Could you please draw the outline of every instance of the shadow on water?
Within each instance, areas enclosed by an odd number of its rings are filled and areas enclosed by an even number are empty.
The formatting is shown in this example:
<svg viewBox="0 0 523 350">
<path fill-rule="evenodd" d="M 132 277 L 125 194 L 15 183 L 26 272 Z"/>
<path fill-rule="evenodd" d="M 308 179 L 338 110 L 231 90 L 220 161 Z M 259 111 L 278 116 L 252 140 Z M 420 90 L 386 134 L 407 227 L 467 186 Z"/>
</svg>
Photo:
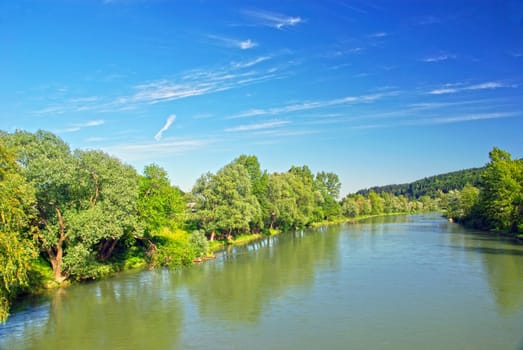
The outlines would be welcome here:
<svg viewBox="0 0 523 350">
<path fill-rule="evenodd" d="M 523 308 L 523 246 L 514 242 L 510 237 L 505 237 L 482 232 L 474 231 L 465 229 L 457 225 L 453 225 L 451 233 L 449 236 L 450 243 L 446 246 L 456 251 L 462 252 L 474 259 L 479 258 L 484 269 L 489 288 L 498 308 L 501 313 L 507 314 L 518 312 Z"/>
<path fill-rule="evenodd" d="M 467 247 L 451 245 L 447 246 L 453 249 L 459 249 L 465 251 L 478 253 L 483 254 L 506 255 L 510 255 L 519 256 L 523 257 L 523 250 L 510 249 L 504 248 L 482 247 Z"/>
<path fill-rule="evenodd" d="M 172 291 L 173 286 L 162 270 L 119 276 L 112 279 L 56 290 L 48 302 L 39 306 L 38 317 L 35 321 L 27 320 L 20 322 L 19 318 L 24 316 L 25 311 L 15 314 L 6 324 L 7 329 L 0 328 L 0 334 L 7 330 L 9 339 L 0 342 L 0 349 L 138 349 L 172 349 L 178 344 L 183 317 L 182 308 Z M 11 333 L 10 324 L 17 325 L 16 334 Z M 31 310 L 27 310 L 34 318 L 35 314 Z"/>
<path fill-rule="evenodd" d="M 312 288 L 317 270 L 333 268 L 339 264 L 338 242 L 339 236 L 339 227 L 325 227 L 315 230 L 286 233 L 259 241 L 244 247 L 237 247 L 214 262 L 207 263 L 184 272 L 182 277 L 191 297 L 195 302 L 202 317 L 225 320 L 235 323 L 257 323 L 263 311 L 269 308 L 269 304 L 295 287 L 301 290 Z"/>
</svg>

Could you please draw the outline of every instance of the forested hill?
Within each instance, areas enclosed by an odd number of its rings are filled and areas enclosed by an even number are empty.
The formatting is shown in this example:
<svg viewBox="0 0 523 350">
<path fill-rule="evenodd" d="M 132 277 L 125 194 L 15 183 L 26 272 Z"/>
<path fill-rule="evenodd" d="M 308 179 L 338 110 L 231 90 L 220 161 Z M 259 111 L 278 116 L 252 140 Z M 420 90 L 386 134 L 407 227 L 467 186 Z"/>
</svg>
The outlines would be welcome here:
<svg viewBox="0 0 523 350">
<path fill-rule="evenodd" d="M 452 190 L 460 190 L 468 183 L 477 187 L 481 179 L 481 175 L 485 168 L 484 166 L 480 168 L 474 168 L 457 171 L 433 176 L 418 180 L 411 183 L 403 184 L 396 184 L 381 186 L 377 186 L 361 190 L 356 193 L 366 195 L 371 191 L 378 193 L 386 192 L 398 196 L 403 195 L 409 198 L 418 198 L 425 195 L 434 196 L 440 190 L 446 193 Z"/>
</svg>

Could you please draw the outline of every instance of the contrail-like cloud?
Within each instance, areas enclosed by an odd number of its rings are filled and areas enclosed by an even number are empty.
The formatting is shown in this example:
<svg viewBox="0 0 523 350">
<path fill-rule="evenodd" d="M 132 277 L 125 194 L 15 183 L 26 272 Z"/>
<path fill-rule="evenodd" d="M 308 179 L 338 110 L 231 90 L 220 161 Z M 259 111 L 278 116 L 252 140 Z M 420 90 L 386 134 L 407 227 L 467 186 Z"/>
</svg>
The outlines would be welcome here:
<svg viewBox="0 0 523 350">
<path fill-rule="evenodd" d="M 176 119 L 176 115 L 174 114 L 168 117 L 163 127 L 162 128 L 154 137 L 156 141 L 160 141 L 162 137 L 164 132 L 167 131 L 175 120 Z"/>
</svg>

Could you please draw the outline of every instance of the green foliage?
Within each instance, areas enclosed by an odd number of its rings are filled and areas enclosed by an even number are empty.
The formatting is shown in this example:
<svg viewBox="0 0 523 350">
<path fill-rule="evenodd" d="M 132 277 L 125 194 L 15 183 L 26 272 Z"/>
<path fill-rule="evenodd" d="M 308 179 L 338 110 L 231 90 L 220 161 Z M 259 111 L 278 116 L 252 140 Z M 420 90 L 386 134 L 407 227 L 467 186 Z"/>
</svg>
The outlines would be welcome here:
<svg viewBox="0 0 523 350">
<path fill-rule="evenodd" d="M 473 186 L 479 186 L 482 174 L 485 168 L 473 168 L 429 177 L 405 184 L 397 184 L 373 187 L 369 189 L 361 190 L 357 192 L 359 194 L 368 195 L 371 190 L 379 194 L 385 192 L 397 196 L 402 195 L 410 199 L 417 199 L 423 196 L 428 196 L 431 198 L 436 198 L 439 191 L 446 193 L 452 190 L 461 190 L 467 183 Z"/>
<path fill-rule="evenodd" d="M 199 230 L 194 230 L 191 234 L 189 238 L 189 241 L 193 248 L 196 257 L 199 258 L 209 255 L 209 243 L 203 232 Z"/>
<path fill-rule="evenodd" d="M 156 251 L 153 252 L 151 264 L 152 267 L 161 267 L 178 268 L 190 265 L 197 256 L 197 251 L 191 243 L 189 234 L 185 231 L 179 230 L 172 231 L 167 228 L 164 228 L 157 233 L 152 239 L 156 246 Z"/>
<path fill-rule="evenodd" d="M 478 228 L 510 233 L 517 235 L 523 232 L 523 162 L 519 160 L 512 160 L 510 154 L 495 147 L 489 154 L 491 160 L 483 172 L 479 189 L 469 185 L 465 186 L 461 191 L 453 191 L 448 194 L 445 199 L 448 217 Z"/>
<path fill-rule="evenodd" d="M 144 175 L 140 179 L 138 206 L 140 216 L 145 223 L 146 234 L 151 235 L 158 230 L 164 227 L 168 227 L 174 229 L 183 225 L 185 218 L 185 203 L 182 192 L 177 188 L 171 186 L 167 173 L 164 169 L 154 164 L 144 167 Z"/>
<path fill-rule="evenodd" d="M 34 190 L 21 174 L 21 170 L 16 163 L 13 152 L 5 145 L 4 139 L 0 137 L 0 323 L 7 318 L 10 304 L 15 297 L 28 286 L 28 274 L 30 270 L 30 263 L 36 254 L 33 244 L 29 238 L 28 229 L 28 223 L 33 217 L 32 207 L 35 201 Z"/>
<path fill-rule="evenodd" d="M 138 176 L 132 167 L 122 164 L 119 160 L 99 151 L 70 151 L 68 145 L 56 136 L 48 132 L 39 131 L 34 134 L 23 132 L 16 132 L 7 138 L 14 147 L 19 161 L 28 180 L 34 184 L 36 191 L 36 203 L 37 213 L 35 223 L 36 237 L 40 250 L 47 255 L 57 281 L 62 281 L 70 277 L 74 279 L 92 278 L 106 273 L 107 268 L 98 263 L 108 260 L 119 240 L 126 235 L 140 235 L 141 229 L 137 217 L 136 201 L 138 193 Z"/>
<path fill-rule="evenodd" d="M 218 171 L 216 175 L 208 174 L 201 177 L 197 182 L 193 190 L 193 195 L 196 201 L 196 213 L 195 217 L 198 222 L 201 229 L 212 234 L 214 232 L 221 234 L 234 235 L 244 232 L 249 232 L 252 226 L 261 226 L 261 210 L 259 202 L 256 197 L 252 192 L 252 186 L 249 174 L 243 165 L 235 163 L 230 163 Z"/>
</svg>

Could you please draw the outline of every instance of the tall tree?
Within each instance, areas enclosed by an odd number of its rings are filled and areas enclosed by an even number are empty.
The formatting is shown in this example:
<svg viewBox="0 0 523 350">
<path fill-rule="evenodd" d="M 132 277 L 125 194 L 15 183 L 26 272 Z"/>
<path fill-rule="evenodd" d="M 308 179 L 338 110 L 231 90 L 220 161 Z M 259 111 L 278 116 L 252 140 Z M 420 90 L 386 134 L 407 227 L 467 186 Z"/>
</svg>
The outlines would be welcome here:
<svg viewBox="0 0 523 350">
<path fill-rule="evenodd" d="M 10 141 L 15 147 L 19 161 L 23 168 L 25 176 L 35 185 L 37 214 L 36 237 L 40 249 L 47 257 L 53 269 L 54 278 L 60 282 L 70 277 L 79 279 L 96 277 L 105 270 L 98 264 L 110 258 L 119 240 L 125 235 L 137 234 L 140 230 L 137 218 L 136 202 L 138 191 L 138 177 L 134 169 L 100 151 L 77 151 L 73 154 L 65 142 L 50 132 L 39 131 L 34 134 L 23 132 L 16 132 L 9 137 Z"/>
<path fill-rule="evenodd" d="M 22 289 L 26 287 L 28 283 L 27 273 L 30 268 L 30 260 L 35 257 L 36 252 L 28 234 L 28 224 L 34 214 L 32 210 L 35 200 L 33 187 L 29 184 L 21 174 L 21 170 L 16 163 L 14 154 L 4 143 L 4 139 L 0 135 L 0 323 L 7 318 L 10 303 Z"/>
<path fill-rule="evenodd" d="M 256 221 L 261 219 L 260 207 L 258 201 L 252 192 L 252 188 L 250 178 L 248 172 L 242 165 L 235 163 L 230 163 L 218 171 L 215 175 L 209 174 L 199 179 L 193 191 L 193 194 L 197 201 L 197 215 L 202 223 L 202 228 L 210 232 L 212 238 L 216 231 L 225 234 L 229 237 L 241 232 L 249 232 L 252 225 L 261 225 Z"/>
<path fill-rule="evenodd" d="M 316 174 L 316 181 L 333 199 L 337 200 L 339 196 L 341 188 L 341 183 L 337 174 L 330 172 L 326 172 L 322 171 Z"/>
<path fill-rule="evenodd" d="M 22 167 L 26 178 L 35 185 L 37 208 L 38 212 L 36 238 L 39 244 L 40 249 L 46 253 L 53 270 L 54 276 L 57 281 L 63 281 L 67 277 L 62 270 L 65 243 L 69 236 L 70 227 L 65 220 L 64 213 L 73 206 L 75 199 L 73 195 L 74 169 L 74 161 L 68 145 L 52 133 L 40 130 L 33 134 L 26 132 L 16 132 L 7 139 L 14 147 L 19 163 Z"/>
<path fill-rule="evenodd" d="M 144 174 L 140 179 L 138 208 L 141 218 L 145 221 L 146 227 L 146 232 L 150 234 L 164 227 L 173 229 L 182 225 L 184 221 L 185 205 L 182 192 L 177 188 L 171 185 L 165 170 L 158 165 L 152 164 L 144 167 Z"/>
<path fill-rule="evenodd" d="M 490 158 L 490 162 L 487 166 L 482 176 L 483 184 L 480 195 L 480 203 L 482 214 L 488 226 L 496 230 L 511 232 L 523 232 L 523 162 L 519 160 L 512 160 L 509 153 L 495 147 L 489 154 Z"/>
<path fill-rule="evenodd" d="M 77 150 L 74 154 L 76 162 L 75 202 L 75 206 L 66 212 L 66 216 L 72 229 L 69 244 L 74 248 L 69 251 L 81 254 L 86 261 L 77 261 L 78 257 L 71 254 L 65 261 L 69 272 L 77 278 L 92 277 L 88 275 L 84 276 L 83 269 L 87 262 L 105 261 L 109 259 L 120 239 L 126 236 L 140 236 L 142 231 L 138 221 L 138 215 L 137 205 L 139 178 L 134 168 L 124 164 L 119 160 L 100 151 L 83 151 Z"/>
</svg>

